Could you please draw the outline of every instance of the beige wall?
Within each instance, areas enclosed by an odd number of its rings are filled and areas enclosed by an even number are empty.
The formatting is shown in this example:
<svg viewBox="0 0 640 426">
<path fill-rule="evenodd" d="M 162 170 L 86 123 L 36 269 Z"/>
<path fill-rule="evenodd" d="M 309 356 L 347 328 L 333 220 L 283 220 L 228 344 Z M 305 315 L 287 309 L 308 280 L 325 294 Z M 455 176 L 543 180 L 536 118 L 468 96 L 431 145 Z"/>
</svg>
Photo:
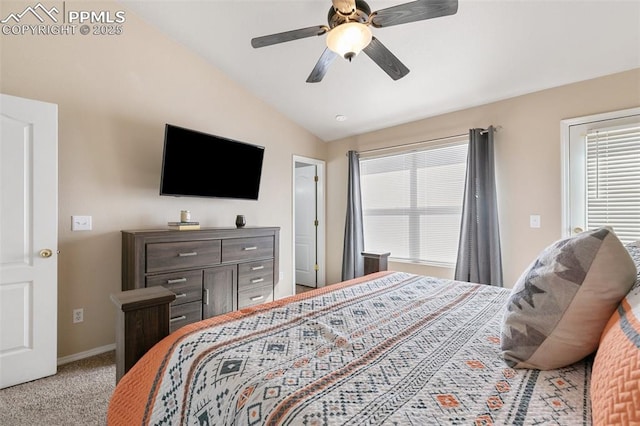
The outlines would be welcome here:
<svg viewBox="0 0 640 426">
<path fill-rule="evenodd" d="M 497 185 L 505 287 L 512 287 L 521 273 L 543 248 L 561 236 L 561 154 L 560 123 L 563 119 L 640 106 L 640 69 L 626 72 L 535 93 L 460 111 L 366 134 L 330 142 L 327 163 L 329 180 L 327 190 L 329 195 L 327 223 L 344 223 L 346 192 L 347 163 L 345 154 L 349 149 L 364 150 L 383 146 L 426 140 L 465 133 L 472 127 L 503 126 L 495 135 L 497 171 Z M 328 282 L 340 281 L 341 248 L 343 228 L 333 226 L 328 229 Z M 447 277 L 452 277 L 452 270 L 431 268 L 401 263 L 391 263 L 390 269 Z M 542 227 L 534 230 L 528 226 L 530 214 L 540 214 Z"/>
<path fill-rule="evenodd" d="M 282 188 L 291 188 L 292 155 L 323 159 L 327 145 L 296 125 L 225 77 L 222 73 L 127 12 L 123 35 L 114 36 L 0 36 L 1 61 L 0 92 L 59 104 L 59 242 L 58 355 L 64 357 L 115 343 L 115 307 L 109 299 L 110 294 L 120 290 L 120 229 L 164 227 L 167 221 L 178 220 L 180 209 L 190 209 L 193 217 L 205 226 L 234 226 L 235 214 L 245 214 L 249 225 L 281 226 L 280 269 L 285 275 L 275 292 L 278 297 L 290 294 L 292 277 L 291 192 Z M 158 196 L 164 127 L 167 122 L 265 146 L 265 162 L 259 201 L 237 201 Z M 71 215 L 93 215 L 93 232 L 70 232 Z M 2 1 L 0 16 L 23 9 L 25 3 L 16 4 Z M 102 3 L 91 2 L 91 10 L 121 10 L 122 6 L 112 2 Z M 84 307 L 84 323 L 72 324 L 72 309 Z M 67 10 L 86 9 L 87 2 L 66 1 Z"/>
</svg>

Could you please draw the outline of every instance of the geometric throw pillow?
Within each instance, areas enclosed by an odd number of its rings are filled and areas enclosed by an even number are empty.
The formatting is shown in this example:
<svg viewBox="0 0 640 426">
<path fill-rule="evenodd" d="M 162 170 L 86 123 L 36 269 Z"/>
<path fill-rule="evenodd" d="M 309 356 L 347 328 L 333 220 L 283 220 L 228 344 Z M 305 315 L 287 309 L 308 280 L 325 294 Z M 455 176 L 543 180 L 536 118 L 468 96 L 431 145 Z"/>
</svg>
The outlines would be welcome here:
<svg viewBox="0 0 640 426">
<path fill-rule="evenodd" d="M 567 366 L 582 359 L 596 350 L 602 333 L 608 321 L 635 281 L 637 270 L 631 256 L 611 228 L 604 227 L 598 229 L 586 231 L 566 239 L 560 240 L 543 250 L 534 262 L 527 268 L 513 287 L 503 319 L 501 334 L 501 346 L 503 357 L 508 365 L 515 368 L 529 368 L 545 370 Z"/>
</svg>

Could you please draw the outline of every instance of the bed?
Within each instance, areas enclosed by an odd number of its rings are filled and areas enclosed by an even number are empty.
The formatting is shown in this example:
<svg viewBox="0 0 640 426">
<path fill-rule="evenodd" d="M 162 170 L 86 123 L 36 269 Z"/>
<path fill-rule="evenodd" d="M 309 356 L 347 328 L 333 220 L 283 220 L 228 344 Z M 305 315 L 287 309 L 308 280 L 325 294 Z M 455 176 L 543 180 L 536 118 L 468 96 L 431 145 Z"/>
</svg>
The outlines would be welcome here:
<svg viewBox="0 0 640 426">
<path fill-rule="evenodd" d="M 617 362 L 632 362 L 623 381 L 632 387 L 627 394 L 603 387 L 596 402 L 592 396 L 592 381 L 599 364 L 615 368 L 608 353 L 604 362 L 598 360 L 600 350 L 559 369 L 520 368 L 506 361 L 501 343 L 508 302 L 513 300 L 514 290 L 391 271 L 381 272 L 209 319 L 183 327 L 156 344 L 118 383 L 109 405 L 108 425 L 285 425 L 384 424 L 395 425 L 491 425 L 504 424 L 549 425 L 631 424 L 640 417 L 640 368 L 638 364 L 640 340 L 634 341 L 627 331 L 630 348 Z M 640 337 L 640 284 L 632 281 L 604 325 L 601 339 L 618 328 L 621 319 L 631 320 L 631 332 Z M 640 264 L 640 248 L 636 245 L 626 248 L 636 264 Z M 627 413 L 604 412 L 605 405 L 623 406 Z M 611 353 L 616 351 L 622 343 L 609 343 Z"/>
</svg>

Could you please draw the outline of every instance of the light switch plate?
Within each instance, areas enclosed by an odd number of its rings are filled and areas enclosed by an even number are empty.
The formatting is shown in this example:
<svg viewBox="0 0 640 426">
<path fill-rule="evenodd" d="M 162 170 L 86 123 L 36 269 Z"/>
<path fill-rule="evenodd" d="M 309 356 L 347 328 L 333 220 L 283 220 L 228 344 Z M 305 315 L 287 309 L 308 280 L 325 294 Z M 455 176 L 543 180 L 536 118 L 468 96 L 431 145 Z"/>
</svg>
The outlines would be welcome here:
<svg viewBox="0 0 640 426">
<path fill-rule="evenodd" d="M 540 215 L 530 215 L 530 228 L 540 228 L 541 226 L 541 219 Z"/>
<path fill-rule="evenodd" d="M 76 215 L 72 216 L 71 231 L 87 231 L 92 230 L 92 216 L 83 216 Z"/>
</svg>

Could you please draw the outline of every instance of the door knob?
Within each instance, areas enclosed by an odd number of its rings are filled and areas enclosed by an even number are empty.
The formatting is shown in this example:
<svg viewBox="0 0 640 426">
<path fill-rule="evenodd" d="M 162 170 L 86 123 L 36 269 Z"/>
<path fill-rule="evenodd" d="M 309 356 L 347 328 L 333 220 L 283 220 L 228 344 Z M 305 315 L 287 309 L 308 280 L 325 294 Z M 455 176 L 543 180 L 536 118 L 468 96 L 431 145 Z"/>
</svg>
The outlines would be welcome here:
<svg viewBox="0 0 640 426">
<path fill-rule="evenodd" d="M 583 229 L 580 227 L 576 227 L 573 229 L 573 233 L 576 234 L 583 232 Z"/>
<path fill-rule="evenodd" d="M 41 257 L 46 258 L 47 258 L 51 257 L 53 253 L 51 249 L 42 249 L 39 253 Z"/>
</svg>

